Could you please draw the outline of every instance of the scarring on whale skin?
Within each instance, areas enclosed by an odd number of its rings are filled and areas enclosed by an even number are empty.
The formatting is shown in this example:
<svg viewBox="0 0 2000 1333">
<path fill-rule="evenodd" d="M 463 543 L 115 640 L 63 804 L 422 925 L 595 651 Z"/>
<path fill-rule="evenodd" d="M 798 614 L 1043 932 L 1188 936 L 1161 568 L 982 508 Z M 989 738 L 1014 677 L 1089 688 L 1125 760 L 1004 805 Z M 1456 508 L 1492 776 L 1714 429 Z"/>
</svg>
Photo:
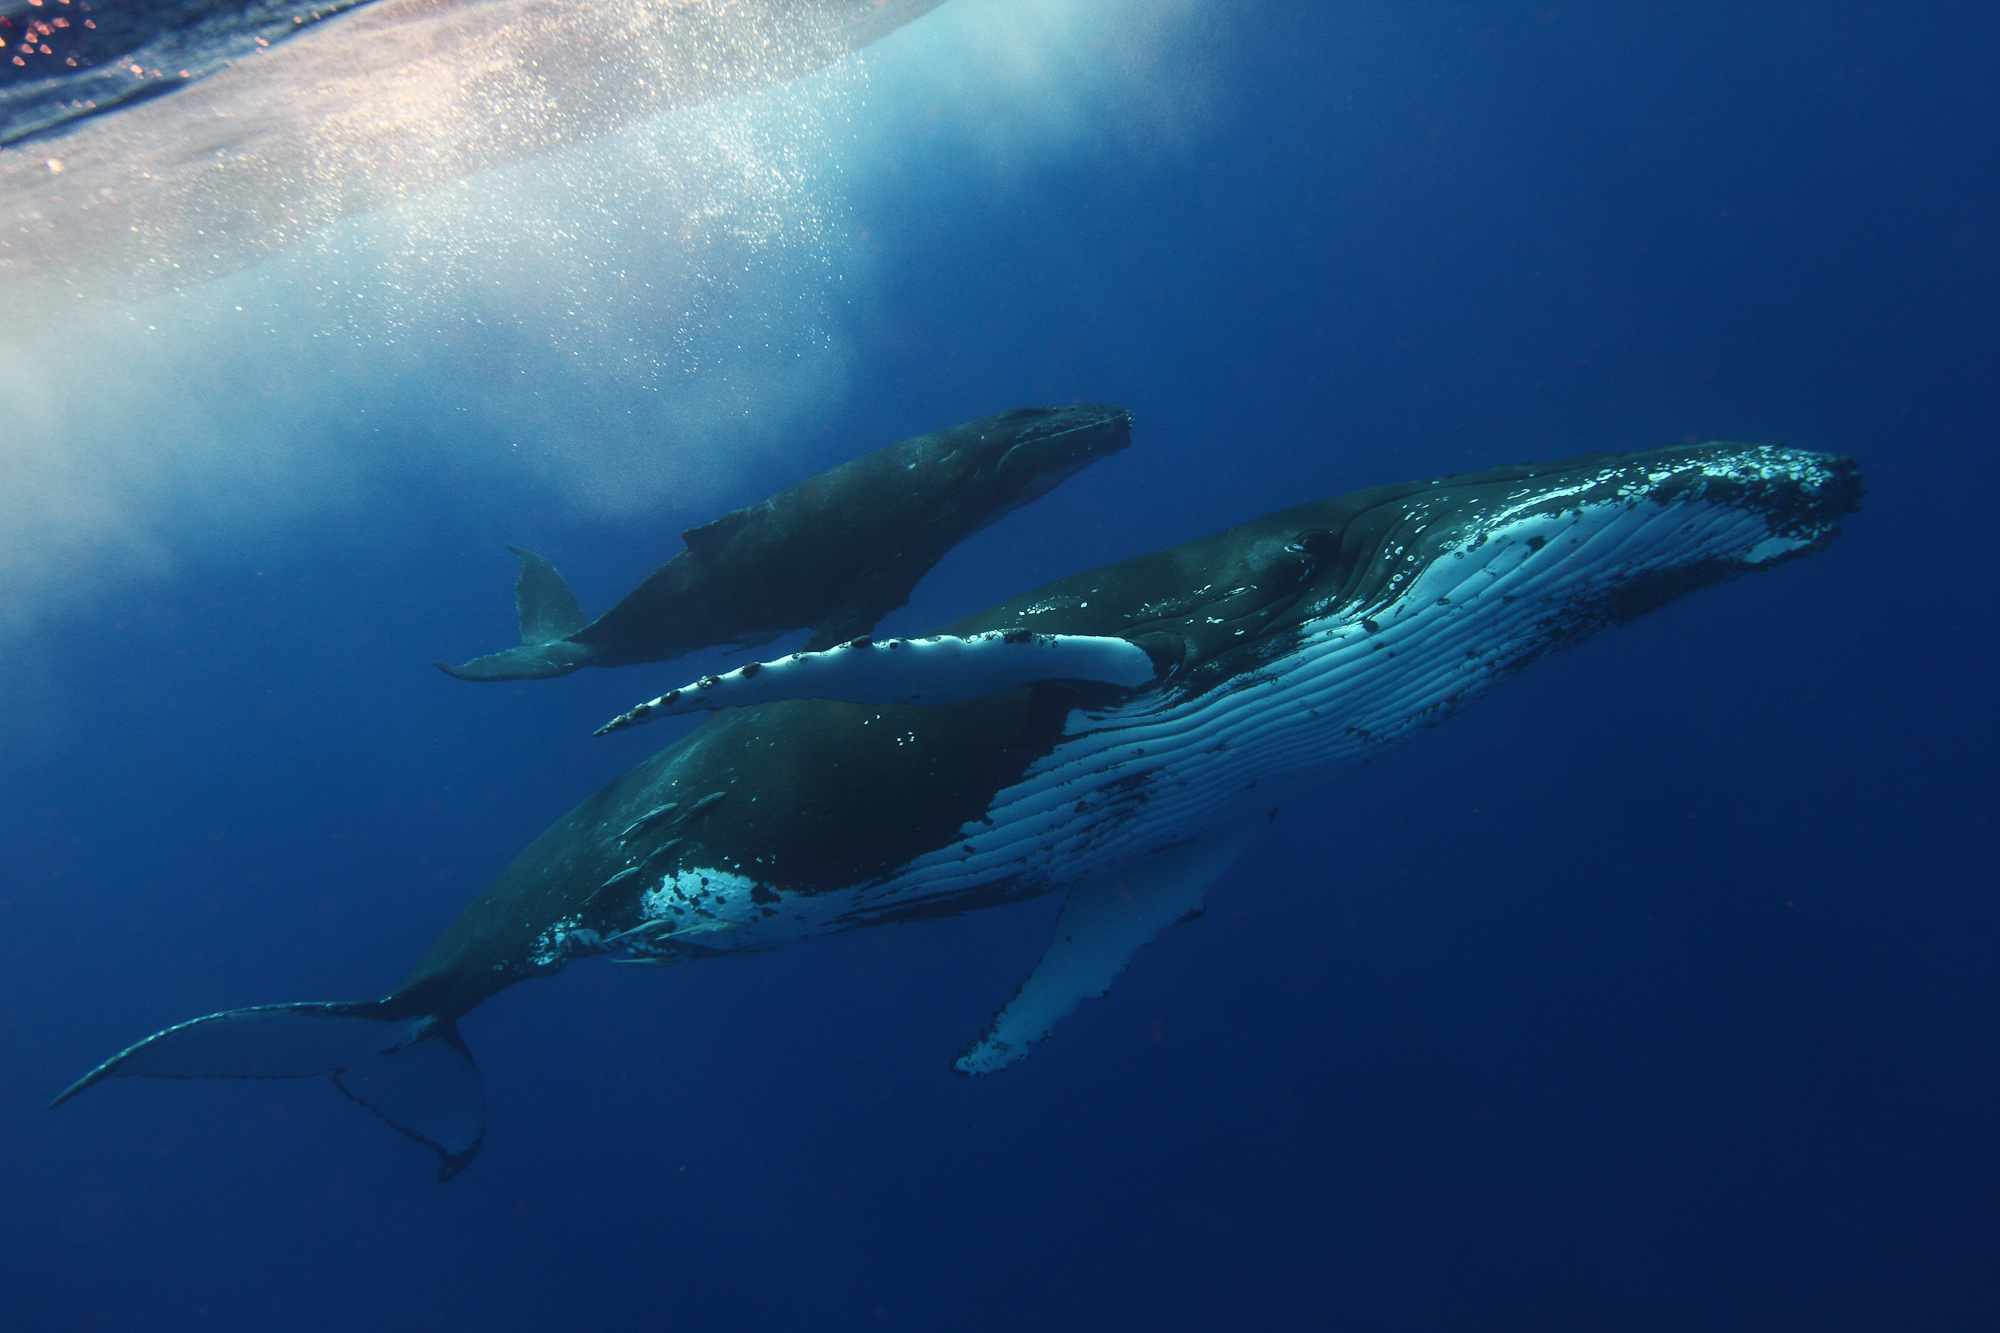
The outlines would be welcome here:
<svg viewBox="0 0 2000 1333">
<path fill-rule="evenodd" d="M 947 552 L 973 534 L 1046 493 L 1084 467 L 1130 445 L 1130 414 L 1121 407 L 1087 403 L 1061 408 L 1023 408 L 925 434 L 874 451 L 683 534 L 687 546 L 599 619 L 587 625 L 567 585 L 548 560 L 519 548 L 518 604 L 522 645 L 440 670 L 466 680 L 507 680 L 561 676 L 584 666 L 616 666 L 670 660 L 700 648 L 731 643 L 750 646 L 807 626 L 817 631 L 808 648 L 822 649 L 867 633 L 882 616 L 906 603 L 913 588 Z"/>
<path fill-rule="evenodd" d="M 56 1100 L 110 1077 L 301 1077 L 320 1074 L 439 1155 L 441 1180 L 470 1162 L 484 1133 L 483 1090 L 453 1022 L 491 994 L 591 954 L 655 964 L 758 951 L 835 930 L 950 914 L 1066 889 L 1054 942 L 1017 994 L 955 1063 L 961 1073 L 988 1073 L 1018 1058 L 1081 998 L 1102 992 L 1159 929 L 1199 912 L 1204 892 L 1278 804 L 1440 721 L 1536 658 L 1707 585 L 1823 550 L 1862 494 L 1852 459 L 1773 446 L 1717 443 L 1514 467 L 1380 488 L 1280 511 L 1218 534 L 1053 583 L 947 628 L 969 642 L 991 630 L 1125 638 L 1145 645 L 1157 675 L 1139 688 L 1076 681 L 1020 687 L 968 702 L 912 707 L 794 699 L 725 710 L 587 799 L 530 845 L 458 916 L 394 993 L 373 1002 L 274 1005 L 230 1011 L 169 1028 L 103 1063 Z M 848 673 L 881 656 L 844 657 Z"/>
</svg>

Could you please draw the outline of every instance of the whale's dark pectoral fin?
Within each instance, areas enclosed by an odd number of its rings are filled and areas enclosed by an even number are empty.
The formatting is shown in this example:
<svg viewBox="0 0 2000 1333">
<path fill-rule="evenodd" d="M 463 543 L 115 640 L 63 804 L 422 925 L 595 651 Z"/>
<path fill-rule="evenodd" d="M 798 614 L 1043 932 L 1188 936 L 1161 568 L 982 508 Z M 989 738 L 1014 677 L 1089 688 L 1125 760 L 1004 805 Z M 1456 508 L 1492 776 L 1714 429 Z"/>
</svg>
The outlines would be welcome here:
<svg viewBox="0 0 2000 1333">
<path fill-rule="evenodd" d="M 522 548 L 510 545 L 506 548 L 519 558 L 521 567 L 516 584 L 516 597 L 522 644 L 547 644 L 568 637 L 584 627 L 586 620 L 573 594 L 560 574 L 548 560 Z"/>
<path fill-rule="evenodd" d="M 214 1014 L 168 1028 L 111 1058 L 59 1095 L 50 1105 L 59 1105 L 106 1078 L 171 1078 L 296 1079 L 328 1074 L 341 1092 L 440 1158 L 439 1181 L 449 1180 L 473 1160 L 483 1138 L 485 1115 L 483 1084 L 475 1063 L 450 1023 L 427 1016 L 384 1017 L 379 1002 L 305 1003 L 253 1007 Z"/>
<path fill-rule="evenodd" d="M 807 652 L 823 652 L 868 634 L 884 612 L 874 612 L 855 606 L 844 606 L 833 609 L 814 629 L 814 633 L 802 649 Z"/>
<path fill-rule="evenodd" d="M 985 1031 L 954 1063 L 955 1071 L 969 1075 L 990 1074 L 1026 1056 L 1032 1044 L 1047 1039 L 1051 1026 L 1074 1011 L 1081 999 L 1103 995 L 1141 949 L 1166 927 L 1200 914 L 1206 891 L 1255 835 L 1260 825 L 1253 824 L 1210 838 L 1166 849 L 1124 872 L 1080 882 L 1069 890 L 1053 940 L 1037 966 Z"/>
<path fill-rule="evenodd" d="M 780 631 L 746 633 L 730 644 L 722 649 L 723 655 L 728 656 L 761 648 L 780 637 Z"/>
</svg>

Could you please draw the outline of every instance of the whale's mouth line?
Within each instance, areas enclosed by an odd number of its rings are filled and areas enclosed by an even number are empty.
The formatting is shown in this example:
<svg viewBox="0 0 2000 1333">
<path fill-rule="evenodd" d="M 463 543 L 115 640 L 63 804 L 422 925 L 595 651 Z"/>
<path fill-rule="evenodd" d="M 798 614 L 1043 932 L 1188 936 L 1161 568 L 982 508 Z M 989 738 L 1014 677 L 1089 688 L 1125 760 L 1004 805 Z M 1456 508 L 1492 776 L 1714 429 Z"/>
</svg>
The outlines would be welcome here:
<svg viewBox="0 0 2000 1333">
<path fill-rule="evenodd" d="M 1087 431 L 1097 430 L 1123 422 L 1129 425 L 1131 417 L 1129 410 L 1118 408 L 1108 408 L 1081 419 L 1073 415 L 1078 409 L 1059 409 L 1048 418 L 1026 426 L 1017 437 L 1014 447 L 1054 439 Z"/>
<path fill-rule="evenodd" d="M 1016 438 L 994 466 L 995 473 L 1004 476 L 1025 461 L 1039 473 L 1049 489 L 1091 461 L 1125 447 L 1113 432 L 1122 424 L 1129 426 L 1130 413 L 1118 409 L 1083 421 L 1040 423 L 1029 427 Z M 1069 451 L 1070 455 L 1052 467 L 1039 461 L 1051 448 Z M 1093 432 L 1105 438 L 1095 441 L 1087 439 Z"/>
</svg>

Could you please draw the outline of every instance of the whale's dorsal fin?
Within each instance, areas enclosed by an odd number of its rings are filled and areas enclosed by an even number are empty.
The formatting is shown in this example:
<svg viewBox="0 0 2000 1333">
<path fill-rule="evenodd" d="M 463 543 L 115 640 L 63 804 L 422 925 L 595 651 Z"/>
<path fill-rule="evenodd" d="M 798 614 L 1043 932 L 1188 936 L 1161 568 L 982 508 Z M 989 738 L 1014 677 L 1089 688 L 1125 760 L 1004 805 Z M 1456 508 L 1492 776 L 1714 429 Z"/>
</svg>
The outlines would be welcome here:
<svg viewBox="0 0 2000 1333">
<path fill-rule="evenodd" d="M 1105 994 L 1136 953 L 1168 926 L 1201 914 L 1205 892 L 1261 827 L 1261 820 L 1207 838 L 1168 848 L 1124 872 L 1080 882 L 1070 888 L 1053 940 L 1037 966 L 985 1031 L 954 1063 L 955 1071 L 971 1075 L 990 1074 L 1027 1055 L 1030 1044 L 1046 1039 L 1052 1025 L 1072 1013 L 1080 1000 Z"/>
<path fill-rule="evenodd" d="M 804 647 L 806 652 L 821 652 L 869 634 L 888 608 L 875 612 L 854 601 L 833 608 L 825 615 Z"/>
<path fill-rule="evenodd" d="M 690 550 L 699 554 L 708 554 L 718 547 L 741 528 L 749 518 L 748 510 L 740 509 L 726 514 L 706 524 L 685 530 L 682 534 L 684 542 Z"/>
<path fill-rule="evenodd" d="M 521 566 L 516 585 L 517 606 L 522 642 L 531 645 L 547 644 L 567 637 L 583 628 L 586 621 L 574 596 L 559 572 L 544 557 L 510 544 L 507 549 L 519 558 Z"/>
</svg>

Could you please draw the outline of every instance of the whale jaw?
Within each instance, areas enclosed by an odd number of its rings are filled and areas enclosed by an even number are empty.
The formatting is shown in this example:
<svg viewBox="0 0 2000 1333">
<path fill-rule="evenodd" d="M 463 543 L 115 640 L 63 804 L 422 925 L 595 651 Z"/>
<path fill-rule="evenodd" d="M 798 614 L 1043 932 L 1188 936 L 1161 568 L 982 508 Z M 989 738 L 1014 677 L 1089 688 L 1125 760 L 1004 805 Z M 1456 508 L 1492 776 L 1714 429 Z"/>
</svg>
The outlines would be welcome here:
<svg viewBox="0 0 2000 1333">
<path fill-rule="evenodd" d="M 954 1066 L 960 1073 L 990 1074 L 1020 1059 L 1084 998 L 1100 994 L 1160 929 L 1200 914 L 1206 890 L 1277 804 L 1433 726 L 1539 657 L 1728 577 L 1767 569 L 1825 548 L 1862 494 L 1853 460 L 1796 450 L 1720 445 L 1560 465 L 1548 475 L 1444 480 L 1399 499 L 1372 544 L 1296 607 L 1297 620 L 1203 663 L 1150 698 L 1072 715 L 1069 739 L 994 803 L 976 857 L 995 866 L 1032 866 L 1054 881 L 1068 877 L 1070 895 L 1049 950 L 1012 1001 Z M 942 855 L 910 867 L 899 897 L 905 905 L 965 873 L 964 859 Z"/>
<path fill-rule="evenodd" d="M 1857 508 L 1862 489 L 1853 459 L 1767 445 L 1720 444 L 1581 459 L 1548 467 L 1442 479 L 1396 500 L 1372 527 L 1372 540 L 1295 607 L 1289 622 L 1182 675 L 1176 685 L 1198 713 L 1203 694 L 1247 695 L 1228 710 L 1247 740 L 1293 709 L 1305 709 L 1316 725 L 1286 727 L 1263 742 L 1265 755 L 1282 772 L 1364 760 L 1416 730 L 1436 725 L 1509 676 L 1544 656 L 1722 580 L 1770 569 L 1824 549 L 1840 532 L 1840 519 Z"/>
</svg>

